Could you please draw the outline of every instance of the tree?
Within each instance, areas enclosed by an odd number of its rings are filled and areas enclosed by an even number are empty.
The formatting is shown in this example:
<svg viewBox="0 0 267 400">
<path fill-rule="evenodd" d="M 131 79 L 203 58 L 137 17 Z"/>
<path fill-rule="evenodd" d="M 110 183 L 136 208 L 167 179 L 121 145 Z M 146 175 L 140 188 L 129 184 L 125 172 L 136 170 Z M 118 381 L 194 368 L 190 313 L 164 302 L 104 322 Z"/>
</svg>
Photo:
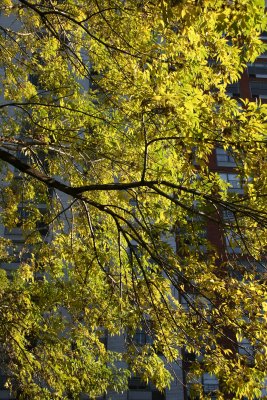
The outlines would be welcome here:
<svg viewBox="0 0 267 400">
<path fill-rule="evenodd" d="M 190 353 L 194 355 L 187 378 L 193 394 L 205 397 L 198 379 L 205 371 L 216 375 L 220 382 L 217 398 L 253 399 L 260 395 L 266 373 L 266 315 L 267 303 L 265 274 L 267 169 L 266 124 L 267 107 L 259 102 L 237 101 L 226 96 L 227 85 L 239 79 L 248 62 L 252 62 L 264 50 L 258 34 L 265 28 L 264 4 L 262 0 L 203 1 L 69 0 L 3 0 L 1 6 L 0 62 L 3 73 L 1 116 L 1 220 L 6 229 L 21 229 L 25 244 L 19 246 L 1 237 L 1 252 L 4 266 L 18 258 L 21 264 L 10 280 L 1 268 L 0 325 L 1 350 L 4 355 L 3 365 L 10 377 L 8 383 L 19 398 L 50 399 L 77 398 L 84 392 L 93 398 L 109 390 L 125 391 L 130 373 L 139 374 L 144 381 L 153 381 L 160 390 L 168 386 L 172 378 L 163 361 L 174 362 Z M 210 166 L 210 158 L 217 147 L 230 151 L 236 162 L 236 173 L 244 192 L 243 197 L 228 190 L 229 186 Z M 128 343 L 123 354 L 109 351 L 103 341 L 104 333 L 126 335 Z M 221 240 L 240 249 L 239 257 L 229 255 L 204 234 L 206 226 L 215 226 Z M 154 340 L 141 347 L 135 346 L 134 332 L 143 327 Z M 246 355 L 239 354 L 243 338 L 251 342 Z M 175 237 L 176 247 L 169 245 Z M 253 363 L 249 353 L 253 348 Z"/>
</svg>

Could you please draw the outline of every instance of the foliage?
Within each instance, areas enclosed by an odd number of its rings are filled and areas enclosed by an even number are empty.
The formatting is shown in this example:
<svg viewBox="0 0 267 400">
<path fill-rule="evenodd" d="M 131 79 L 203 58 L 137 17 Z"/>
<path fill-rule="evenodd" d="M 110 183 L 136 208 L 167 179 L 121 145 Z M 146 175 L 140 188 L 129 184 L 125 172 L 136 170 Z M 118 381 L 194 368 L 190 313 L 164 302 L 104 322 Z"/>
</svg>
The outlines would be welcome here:
<svg viewBox="0 0 267 400">
<path fill-rule="evenodd" d="M 1 220 L 11 234 L 20 230 L 25 244 L 1 241 L 2 268 L 10 269 L 16 261 L 20 264 L 9 281 L 2 269 L 0 277 L 1 343 L 9 385 L 19 398 L 49 399 L 78 398 L 82 392 L 93 398 L 109 390 L 124 391 L 132 371 L 163 390 L 172 379 L 162 360 L 173 363 L 191 353 L 195 354 L 187 379 L 198 396 L 204 396 L 202 386 L 194 383 L 205 372 L 216 375 L 221 383 L 217 396 L 253 399 L 261 393 L 267 371 L 266 358 L 266 311 L 267 297 L 265 276 L 267 168 L 266 125 L 267 107 L 259 102 L 237 101 L 227 96 L 227 85 L 237 81 L 248 62 L 253 62 L 264 48 L 258 36 L 265 26 L 263 0 L 166 0 L 156 1 L 140 0 L 64 0 L 3 0 L 1 6 L 0 66 L 2 70 L 1 139 Z M 237 164 L 236 170 L 244 191 L 243 197 L 233 192 L 211 167 L 210 161 L 217 146 L 230 151 Z M 125 336 L 125 353 L 120 353 L 105 346 L 105 334 Z M 133 342 L 134 334 L 142 326 L 154 341 L 141 348 Z M 227 236 L 229 245 L 239 249 L 238 256 L 220 248 Z M 245 338 L 252 344 L 243 355 L 238 352 L 238 345 Z M 217 232 L 217 239 L 205 233 L 207 226 Z"/>
</svg>

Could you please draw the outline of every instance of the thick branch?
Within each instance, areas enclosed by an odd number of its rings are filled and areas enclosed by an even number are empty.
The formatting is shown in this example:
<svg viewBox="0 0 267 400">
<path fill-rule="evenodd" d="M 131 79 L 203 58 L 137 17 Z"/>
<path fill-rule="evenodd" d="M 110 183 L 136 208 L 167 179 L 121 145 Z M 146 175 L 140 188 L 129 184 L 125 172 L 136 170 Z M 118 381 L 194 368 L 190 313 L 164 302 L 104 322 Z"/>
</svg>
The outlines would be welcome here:
<svg viewBox="0 0 267 400">
<path fill-rule="evenodd" d="M 77 187 L 72 187 L 39 171 L 35 168 L 21 161 L 16 157 L 10 153 L 0 148 L 0 159 L 7 162 L 22 172 L 34 178 L 48 186 L 48 187 L 56 189 L 77 199 L 85 201 L 95 206 L 100 209 L 105 209 L 105 206 L 95 202 L 82 195 L 86 192 L 101 191 L 122 191 L 142 187 L 150 188 L 160 195 L 166 197 L 172 202 L 191 212 L 213 219 L 213 217 L 187 206 L 179 201 L 174 197 L 160 190 L 157 186 L 162 185 L 170 188 L 174 190 L 180 190 L 184 192 L 193 194 L 201 197 L 213 205 L 217 204 L 225 209 L 245 215 L 266 225 L 267 213 L 265 212 L 259 212 L 245 206 L 239 205 L 229 201 L 223 201 L 218 197 L 199 192 L 198 190 L 178 185 L 168 181 L 161 180 L 141 181 L 121 183 L 93 184 Z"/>
<path fill-rule="evenodd" d="M 0 149 L 0 158 L 16 168 L 22 172 L 26 173 L 26 174 L 31 176 L 47 185 L 48 186 L 59 190 L 67 194 L 74 195 L 75 193 L 71 187 L 51 177 L 50 177 L 36 169 L 21 161 L 16 157 L 8 152 L 2 149 Z"/>
</svg>

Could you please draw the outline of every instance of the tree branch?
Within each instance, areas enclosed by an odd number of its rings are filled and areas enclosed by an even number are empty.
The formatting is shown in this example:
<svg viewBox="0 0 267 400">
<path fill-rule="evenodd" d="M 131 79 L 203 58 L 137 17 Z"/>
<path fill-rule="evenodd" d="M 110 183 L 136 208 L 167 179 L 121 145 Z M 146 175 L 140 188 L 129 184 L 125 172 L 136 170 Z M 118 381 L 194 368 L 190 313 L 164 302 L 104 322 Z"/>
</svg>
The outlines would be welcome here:
<svg viewBox="0 0 267 400">
<path fill-rule="evenodd" d="M 0 159 L 8 163 L 27 175 L 31 176 L 51 188 L 56 189 L 77 199 L 85 201 L 98 208 L 99 209 L 105 209 L 105 205 L 102 205 L 91 200 L 84 196 L 83 193 L 97 191 L 120 191 L 143 187 L 144 188 L 150 188 L 160 195 L 168 199 L 172 202 L 188 211 L 198 214 L 217 222 L 212 216 L 184 204 L 179 201 L 174 197 L 169 194 L 162 191 L 157 186 L 163 185 L 174 190 L 180 190 L 201 197 L 213 205 L 217 204 L 229 211 L 238 212 L 243 216 L 247 216 L 259 222 L 263 225 L 267 225 L 267 213 L 262 211 L 259 213 L 258 211 L 246 206 L 236 204 L 230 201 L 225 201 L 214 195 L 214 196 L 200 192 L 195 189 L 189 188 L 167 181 L 162 180 L 140 181 L 120 183 L 93 184 L 77 187 L 72 187 L 64 183 L 41 172 L 35 168 L 21 161 L 16 157 L 10 153 L 0 148 Z"/>
</svg>

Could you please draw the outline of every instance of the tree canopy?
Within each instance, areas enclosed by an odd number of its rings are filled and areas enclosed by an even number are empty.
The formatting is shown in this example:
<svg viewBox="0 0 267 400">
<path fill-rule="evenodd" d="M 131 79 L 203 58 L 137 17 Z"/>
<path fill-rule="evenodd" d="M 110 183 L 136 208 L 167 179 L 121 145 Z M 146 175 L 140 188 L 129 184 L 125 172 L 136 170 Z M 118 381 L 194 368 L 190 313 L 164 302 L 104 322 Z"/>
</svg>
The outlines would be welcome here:
<svg viewBox="0 0 267 400">
<path fill-rule="evenodd" d="M 154 384 L 162 391 L 172 380 L 172 369 L 165 366 L 193 354 L 186 380 L 192 396 L 205 397 L 199 378 L 206 372 L 216 376 L 220 383 L 216 398 L 253 399 L 261 394 L 267 372 L 266 358 L 267 298 L 266 283 L 267 173 L 266 104 L 235 99 L 227 95 L 227 86 L 239 80 L 248 62 L 252 62 L 265 49 L 259 37 L 266 24 L 262 0 L 91 0 L 1 0 L 0 61 L 2 84 L 0 153 L 1 167 L 1 220 L 6 232 L 0 242 L 2 266 L 0 284 L 0 338 L 3 370 L 9 375 L 8 385 L 20 399 L 78 399 L 81 393 L 96 397 L 110 390 L 124 391 L 131 372 Z M 229 152 L 236 163 L 235 172 L 242 195 L 234 191 L 211 166 L 211 160 L 217 147 Z M 121 353 L 107 349 L 103 337 L 107 334 L 125 336 L 125 351 Z M 150 337 L 149 343 L 139 347 L 134 340 L 134 333 L 142 327 Z M 23 242 L 14 240 L 14 232 L 22 234 Z M 17 261 L 18 269 L 6 274 Z M 218 241 L 210 232 L 217 231 Z"/>
</svg>

